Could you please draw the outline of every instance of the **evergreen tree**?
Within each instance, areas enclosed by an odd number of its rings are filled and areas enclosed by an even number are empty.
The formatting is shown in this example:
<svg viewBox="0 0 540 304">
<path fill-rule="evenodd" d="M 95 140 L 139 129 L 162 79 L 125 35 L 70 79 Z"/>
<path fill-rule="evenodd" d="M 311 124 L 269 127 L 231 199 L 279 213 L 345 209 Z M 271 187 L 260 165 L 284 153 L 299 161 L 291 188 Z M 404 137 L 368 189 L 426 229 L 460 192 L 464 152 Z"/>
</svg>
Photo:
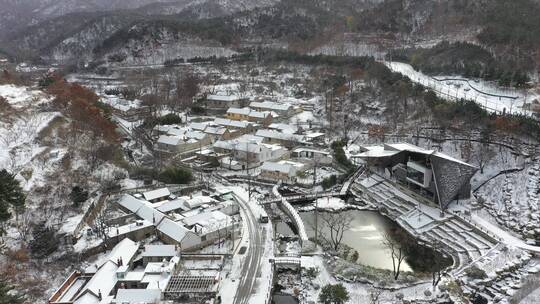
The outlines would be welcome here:
<svg viewBox="0 0 540 304">
<path fill-rule="evenodd" d="M 54 232 L 51 228 L 47 227 L 45 221 L 41 221 L 40 223 L 35 226 L 32 233 L 33 235 L 33 239 L 30 243 L 30 250 L 33 256 L 37 258 L 42 258 L 46 257 L 55 251 L 58 247 L 59 241 Z"/>
<path fill-rule="evenodd" d="M 183 168 L 169 167 L 160 173 L 158 179 L 162 182 L 169 184 L 187 184 L 193 180 L 193 176 L 191 172 L 191 171 L 188 170 Z"/>
<path fill-rule="evenodd" d="M 80 206 L 81 203 L 85 202 L 88 198 L 88 191 L 84 190 L 82 187 L 78 186 L 74 186 L 70 194 L 70 197 L 72 201 L 74 206 L 76 207 Z"/>
<path fill-rule="evenodd" d="M 346 302 L 349 300 L 349 296 L 348 292 L 345 287 L 341 284 L 337 284 L 333 285 L 332 284 L 328 284 L 321 289 L 321 293 L 319 295 L 319 302 L 326 304 L 341 304 Z"/>
<path fill-rule="evenodd" d="M 10 208 L 14 208 L 16 212 L 21 212 L 24 208 L 25 198 L 26 198 L 21 187 L 20 186 L 19 181 L 15 180 L 15 175 L 8 172 L 8 171 L 4 169 L 0 171 L 0 223 L 4 222 L 10 219 L 11 215 Z"/>
<path fill-rule="evenodd" d="M 23 298 L 17 295 L 14 295 L 9 292 L 13 290 L 13 288 L 4 278 L 0 278 L 0 304 L 16 304 L 23 303 Z"/>
<path fill-rule="evenodd" d="M 351 256 L 350 260 L 352 261 L 350 262 L 356 263 L 359 257 L 359 255 L 358 251 L 355 250 Z"/>
</svg>

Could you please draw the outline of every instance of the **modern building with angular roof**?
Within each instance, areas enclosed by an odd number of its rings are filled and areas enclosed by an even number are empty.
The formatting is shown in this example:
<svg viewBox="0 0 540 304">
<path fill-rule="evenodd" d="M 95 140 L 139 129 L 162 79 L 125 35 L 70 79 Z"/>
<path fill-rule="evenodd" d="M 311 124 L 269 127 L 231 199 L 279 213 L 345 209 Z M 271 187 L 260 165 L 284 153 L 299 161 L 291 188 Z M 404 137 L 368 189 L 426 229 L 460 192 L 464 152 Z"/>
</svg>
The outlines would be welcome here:
<svg viewBox="0 0 540 304">
<path fill-rule="evenodd" d="M 471 193 L 470 180 L 478 169 L 472 165 L 435 150 L 429 150 L 407 143 L 399 143 L 395 144 L 388 144 L 373 146 L 362 147 L 362 153 L 354 156 L 365 160 L 371 170 L 408 186 L 409 188 L 432 198 L 434 203 L 438 204 L 441 209 L 446 209 L 449 203 L 457 199 L 464 199 L 469 198 Z"/>
</svg>

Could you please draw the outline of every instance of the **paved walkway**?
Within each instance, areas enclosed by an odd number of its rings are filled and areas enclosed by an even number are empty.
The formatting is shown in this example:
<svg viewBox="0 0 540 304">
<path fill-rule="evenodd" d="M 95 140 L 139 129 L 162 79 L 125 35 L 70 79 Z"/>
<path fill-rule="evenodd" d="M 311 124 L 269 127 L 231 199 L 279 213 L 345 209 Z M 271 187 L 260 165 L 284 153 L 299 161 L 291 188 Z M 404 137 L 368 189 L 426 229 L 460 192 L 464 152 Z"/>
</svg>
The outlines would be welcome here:
<svg viewBox="0 0 540 304">
<path fill-rule="evenodd" d="M 506 231 L 475 214 L 472 215 L 472 220 L 476 223 L 492 233 L 496 236 L 500 238 L 501 242 L 505 243 L 505 244 L 520 248 L 526 250 L 534 252 L 540 253 L 540 246 L 535 246 L 527 244 L 522 240 L 510 234 Z"/>
</svg>

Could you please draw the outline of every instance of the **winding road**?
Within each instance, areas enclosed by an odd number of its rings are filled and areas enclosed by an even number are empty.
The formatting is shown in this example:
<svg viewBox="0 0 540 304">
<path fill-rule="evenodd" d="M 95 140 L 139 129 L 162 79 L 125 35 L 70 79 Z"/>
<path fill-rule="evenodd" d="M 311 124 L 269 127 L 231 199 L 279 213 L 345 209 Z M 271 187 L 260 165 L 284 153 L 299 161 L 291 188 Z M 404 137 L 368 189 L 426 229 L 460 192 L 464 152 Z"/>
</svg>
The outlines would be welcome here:
<svg viewBox="0 0 540 304">
<path fill-rule="evenodd" d="M 241 271 L 240 280 L 234 300 L 234 304 L 248 304 L 251 296 L 254 292 L 257 275 L 261 267 L 264 250 L 262 242 L 262 230 L 256 216 L 248 205 L 250 204 L 238 196 L 235 196 L 237 202 L 240 207 L 243 219 L 246 221 L 248 229 L 249 240 L 249 244 Z"/>
</svg>

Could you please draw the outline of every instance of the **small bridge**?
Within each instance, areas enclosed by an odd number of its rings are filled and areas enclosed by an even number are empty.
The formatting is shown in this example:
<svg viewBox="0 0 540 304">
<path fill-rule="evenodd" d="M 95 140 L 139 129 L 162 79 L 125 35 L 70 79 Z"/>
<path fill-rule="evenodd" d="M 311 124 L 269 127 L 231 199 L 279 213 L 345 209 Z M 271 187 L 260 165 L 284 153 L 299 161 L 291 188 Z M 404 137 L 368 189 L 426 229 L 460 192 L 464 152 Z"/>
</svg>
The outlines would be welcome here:
<svg viewBox="0 0 540 304">
<path fill-rule="evenodd" d="M 333 191 L 328 191 L 330 192 L 313 193 L 293 195 L 282 196 L 278 197 L 274 197 L 260 202 L 259 205 L 266 205 L 275 203 L 278 204 L 282 202 L 282 199 L 286 199 L 290 203 L 306 202 L 313 201 L 319 198 L 334 197 L 342 197 L 341 192 Z"/>
<path fill-rule="evenodd" d="M 273 259 L 271 261 L 275 267 L 285 267 L 285 268 L 289 267 L 300 268 L 301 266 L 301 258 L 298 256 L 293 256 L 285 255 L 283 256 L 277 256 Z"/>
<path fill-rule="evenodd" d="M 365 166 L 361 165 L 360 165 L 358 169 L 344 182 L 341 189 L 340 194 L 341 197 L 345 197 L 348 193 L 349 191 L 351 186 L 359 176 L 365 172 L 366 168 Z"/>
</svg>

